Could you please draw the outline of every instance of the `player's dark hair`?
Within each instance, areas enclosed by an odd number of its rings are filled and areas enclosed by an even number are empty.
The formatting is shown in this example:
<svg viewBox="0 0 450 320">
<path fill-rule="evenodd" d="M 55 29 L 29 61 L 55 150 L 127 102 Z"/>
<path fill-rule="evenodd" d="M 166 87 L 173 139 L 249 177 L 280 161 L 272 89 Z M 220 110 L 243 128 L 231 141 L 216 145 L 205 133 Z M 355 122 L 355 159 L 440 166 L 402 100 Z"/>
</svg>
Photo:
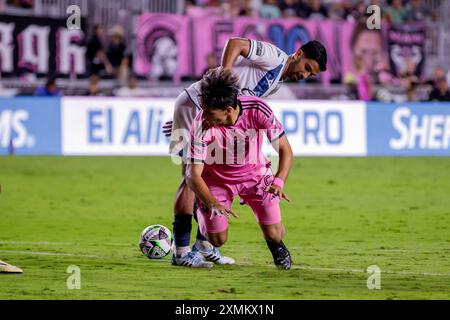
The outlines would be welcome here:
<svg viewBox="0 0 450 320">
<path fill-rule="evenodd" d="M 238 104 L 237 98 L 240 91 L 239 79 L 232 71 L 221 68 L 216 68 L 208 71 L 203 77 L 201 81 L 201 93 L 200 97 L 203 108 L 224 110 L 229 106 L 233 106 L 235 109 Z"/>
<path fill-rule="evenodd" d="M 306 58 L 314 60 L 318 63 L 319 67 L 322 72 L 327 70 L 327 53 L 325 48 L 319 41 L 315 40 L 308 42 L 302 46 L 301 45 L 301 49 Z"/>
</svg>

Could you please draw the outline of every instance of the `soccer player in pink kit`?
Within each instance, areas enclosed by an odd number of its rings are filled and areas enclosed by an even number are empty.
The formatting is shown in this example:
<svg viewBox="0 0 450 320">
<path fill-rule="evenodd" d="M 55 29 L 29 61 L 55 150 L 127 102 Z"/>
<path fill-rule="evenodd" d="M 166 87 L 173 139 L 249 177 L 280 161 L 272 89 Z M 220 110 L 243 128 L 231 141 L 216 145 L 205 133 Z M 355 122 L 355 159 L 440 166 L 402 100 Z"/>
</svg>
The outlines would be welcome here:
<svg viewBox="0 0 450 320">
<path fill-rule="evenodd" d="M 267 104 L 258 97 L 239 96 L 239 79 L 232 71 L 218 68 L 210 71 L 203 77 L 201 84 L 201 101 L 202 111 L 195 117 L 191 132 L 190 162 L 187 167 L 187 183 L 197 196 L 197 215 L 200 231 L 214 247 L 220 247 L 226 242 L 228 230 L 228 215 L 237 216 L 230 207 L 234 197 L 238 195 L 244 203 L 251 207 L 263 233 L 274 260 L 275 265 L 283 269 L 290 269 L 292 262 L 289 252 L 283 242 L 284 229 L 281 222 L 280 201 L 283 198 L 290 201 L 282 189 L 292 167 L 293 153 L 282 127 Z M 261 152 L 262 144 L 264 133 L 279 154 L 279 170 L 273 177 L 270 163 Z"/>
<path fill-rule="evenodd" d="M 287 55 L 284 51 L 269 43 L 256 40 L 240 38 L 230 38 L 223 51 L 221 66 L 225 69 L 231 70 L 239 77 L 240 94 L 249 96 L 266 97 L 276 92 L 283 81 L 306 79 L 326 70 L 327 54 L 325 47 L 318 41 L 313 40 L 304 44 L 291 55 Z M 182 176 L 174 203 L 174 219 L 173 224 L 174 246 L 172 261 L 172 265 L 205 268 L 212 267 L 213 263 L 220 264 L 235 264 L 234 259 L 221 254 L 219 250 L 210 244 L 198 230 L 195 242 L 191 251 L 189 247 L 195 196 L 194 192 L 187 186 L 186 179 L 187 153 L 185 141 L 189 139 L 189 131 L 196 115 L 202 110 L 200 101 L 201 89 L 201 80 L 186 88 L 177 98 L 175 104 L 173 123 L 169 122 L 165 125 L 166 134 L 170 132 L 171 137 L 170 150 L 171 155 L 180 155 L 182 160 L 181 166 Z"/>
</svg>

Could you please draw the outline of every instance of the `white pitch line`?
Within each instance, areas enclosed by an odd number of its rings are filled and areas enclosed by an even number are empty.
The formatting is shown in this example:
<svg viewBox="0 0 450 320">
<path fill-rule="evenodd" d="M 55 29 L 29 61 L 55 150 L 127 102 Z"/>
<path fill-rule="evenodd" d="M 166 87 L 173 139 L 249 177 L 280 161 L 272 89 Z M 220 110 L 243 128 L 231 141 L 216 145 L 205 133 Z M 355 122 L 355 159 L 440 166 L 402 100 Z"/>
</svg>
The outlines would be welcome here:
<svg viewBox="0 0 450 320">
<path fill-rule="evenodd" d="M 18 241 L 0 240 L 0 244 L 9 245 L 7 244 L 15 245 L 13 244 L 24 245 L 70 245 L 77 246 L 81 245 L 88 246 L 96 246 L 100 245 L 105 246 L 129 246 L 133 243 L 89 243 L 67 242 L 62 242 L 40 241 L 35 242 L 31 241 Z M 409 249 L 386 249 L 374 248 L 366 250 L 367 249 L 361 249 L 353 248 L 347 252 L 363 251 L 367 252 L 368 251 L 394 252 L 399 252 L 430 253 L 447 253 L 444 251 L 450 251 L 450 248 L 442 248 L 438 250 L 431 250 Z M 301 247 L 289 246 L 290 249 L 301 250 L 305 247 Z M 236 252 L 241 250 L 236 250 L 228 247 L 227 252 Z M 337 248 L 338 251 L 343 249 Z M 260 249 L 261 252 L 266 250 Z"/>
<path fill-rule="evenodd" d="M 121 261 L 124 260 L 120 258 L 108 257 L 93 255 L 74 254 L 66 253 L 51 252 L 33 251 L 28 251 L 6 250 L 0 250 L 0 254 L 13 254 L 32 255 L 36 255 L 57 256 L 73 257 L 86 258 L 93 258 L 105 260 L 119 260 Z M 155 259 L 151 261 L 158 262 L 163 262 L 168 260 L 160 259 Z M 126 259 L 129 259 L 129 257 L 126 257 Z M 127 260 L 127 262 L 130 262 L 130 260 Z"/>
<path fill-rule="evenodd" d="M 101 258 L 103 257 L 92 255 L 86 255 L 74 254 L 64 253 L 46 252 L 26 251 L 6 250 L 0 250 L 0 253 L 12 254 L 16 254 L 35 255 L 40 255 L 59 256 L 77 257 L 96 258 Z"/>
<path fill-rule="evenodd" d="M 0 250 L 0 253 L 13 254 L 36 255 L 63 256 L 71 257 L 90 258 L 97 258 L 107 260 L 112 260 L 104 257 L 93 255 L 71 254 L 67 253 L 63 253 L 27 251 L 4 250 Z M 298 266 L 294 265 L 291 269 L 297 270 L 301 270 L 322 271 L 326 272 L 357 273 L 368 273 L 363 269 L 356 269 L 334 268 L 320 267 Z M 419 272 L 402 272 L 386 270 L 381 270 L 381 274 L 405 275 L 410 276 L 433 276 L 450 277 L 450 273 Z M 239 266 L 246 266 L 261 267 L 256 265 L 244 264 L 236 264 Z M 151 262 L 167 262 L 167 260 L 161 259 L 156 259 Z M 276 266 L 270 266 L 270 268 L 274 268 Z"/>
<path fill-rule="evenodd" d="M 363 269 L 354 269 L 332 268 L 316 267 L 298 266 L 293 266 L 292 269 L 308 270 L 317 271 L 342 272 L 363 273 L 367 273 L 367 271 Z M 417 276 L 446 276 L 446 277 L 450 276 L 450 273 L 445 273 L 423 272 L 408 272 L 384 270 L 381 269 L 381 273 L 388 274 L 400 275 Z"/>
<path fill-rule="evenodd" d="M 7 244 L 29 245 L 72 245 L 76 246 L 80 245 L 95 246 L 99 245 L 112 246 L 129 246 L 132 244 L 130 243 L 127 244 L 123 243 L 88 243 L 66 242 L 60 242 L 40 241 L 36 242 L 30 241 L 16 241 L 0 240 L 0 244 L 9 245 Z"/>
<path fill-rule="evenodd" d="M 76 245 L 76 243 L 70 242 L 56 242 L 42 241 L 38 242 L 26 241 L 10 241 L 6 240 L 4 241 L 0 241 L 0 244 L 17 244 L 36 245 Z"/>
</svg>

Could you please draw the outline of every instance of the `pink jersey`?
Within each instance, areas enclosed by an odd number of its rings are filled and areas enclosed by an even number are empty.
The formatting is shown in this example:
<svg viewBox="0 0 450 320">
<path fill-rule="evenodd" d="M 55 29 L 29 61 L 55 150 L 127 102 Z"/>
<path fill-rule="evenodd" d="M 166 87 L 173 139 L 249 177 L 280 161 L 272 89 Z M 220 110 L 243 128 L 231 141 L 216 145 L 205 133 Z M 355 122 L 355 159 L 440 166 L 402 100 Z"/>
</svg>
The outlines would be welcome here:
<svg viewBox="0 0 450 320">
<path fill-rule="evenodd" d="M 205 179 L 213 178 L 217 181 L 230 184 L 238 184 L 257 176 L 265 175 L 270 164 L 262 152 L 262 146 L 264 134 L 272 143 L 284 135 L 283 127 L 267 104 L 260 98 L 248 96 L 240 96 L 238 99 L 240 103 L 240 113 L 234 125 L 230 126 L 210 126 L 204 119 L 202 110 L 196 117 L 191 128 L 191 140 L 190 157 L 194 163 L 200 162 L 205 164 L 203 175 Z"/>
</svg>

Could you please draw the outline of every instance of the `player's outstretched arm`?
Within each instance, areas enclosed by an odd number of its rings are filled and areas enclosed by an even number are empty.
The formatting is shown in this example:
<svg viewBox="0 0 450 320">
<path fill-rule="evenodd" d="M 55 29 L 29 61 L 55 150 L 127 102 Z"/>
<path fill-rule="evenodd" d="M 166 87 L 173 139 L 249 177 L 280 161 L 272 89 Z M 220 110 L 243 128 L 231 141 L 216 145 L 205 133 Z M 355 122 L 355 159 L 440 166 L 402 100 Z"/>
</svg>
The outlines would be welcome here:
<svg viewBox="0 0 450 320">
<path fill-rule="evenodd" d="M 278 151 L 279 157 L 279 164 L 277 173 L 276 173 L 274 181 L 271 186 L 267 187 L 266 191 L 274 194 L 288 201 L 290 201 L 287 195 L 283 191 L 284 184 L 288 177 L 292 166 L 293 160 L 293 154 L 292 149 L 288 140 L 284 134 L 280 139 L 273 143 L 274 148 Z"/>
<path fill-rule="evenodd" d="M 285 134 L 279 139 L 277 140 L 279 157 L 279 165 L 278 170 L 275 176 L 283 180 L 284 181 L 286 181 L 289 175 L 293 162 L 293 152 L 289 142 Z"/>
<path fill-rule="evenodd" d="M 192 164 L 188 164 L 186 170 L 186 180 L 188 185 L 194 192 L 201 201 L 209 207 L 217 203 L 217 201 L 213 195 L 210 192 L 206 184 L 201 175 L 203 171 L 204 165 L 202 164 L 194 163 Z"/>
<path fill-rule="evenodd" d="M 230 38 L 227 42 L 223 52 L 221 66 L 225 69 L 231 70 L 235 62 L 240 55 L 244 56 L 244 57 L 248 56 L 249 51 L 250 47 L 250 43 L 248 39 L 242 38 Z"/>
<path fill-rule="evenodd" d="M 186 178 L 189 188 L 191 188 L 200 200 L 210 209 L 211 213 L 211 219 L 216 215 L 226 215 L 230 214 L 237 218 L 238 216 L 230 208 L 226 208 L 218 202 L 216 198 L 211 194 L 207 185 L 203 179 L 202 175 L 204 164 L 194 163 L 192 164 L 188 164 L 186 170 Z"/>
</svg>

